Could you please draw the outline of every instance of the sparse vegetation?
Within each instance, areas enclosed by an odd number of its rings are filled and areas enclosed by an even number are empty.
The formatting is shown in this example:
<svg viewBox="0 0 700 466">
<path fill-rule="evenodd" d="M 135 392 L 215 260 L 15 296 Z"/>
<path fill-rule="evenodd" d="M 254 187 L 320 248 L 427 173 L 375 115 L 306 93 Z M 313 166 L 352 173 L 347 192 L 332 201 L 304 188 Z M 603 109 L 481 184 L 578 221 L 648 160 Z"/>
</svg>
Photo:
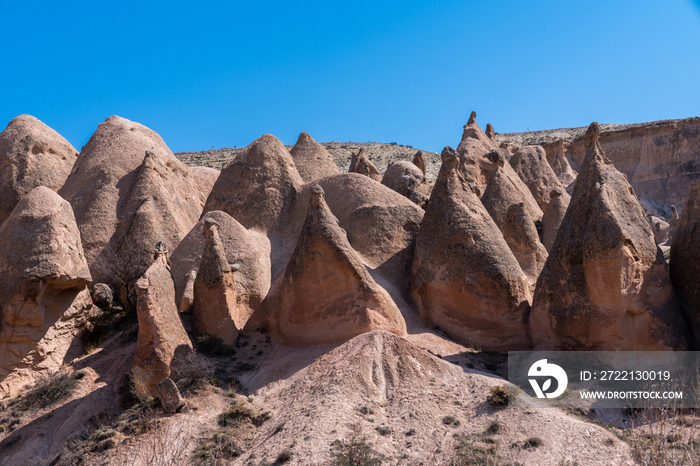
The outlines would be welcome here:
<svg viewBox="0 0 700 466">
<path fill-rule="evenodd" d="M 524 448 L 536 448 L 542 445 L 543 442 L 541 438 L 533 436 L 534 437 L 530 437 L 525 441 L 524 446 Z"/>
<path fill-rule="evenodd" d="M 276 459 L 277 463 L 282 464 L 286 463 L 290 461 L 292 457 L 292 452 L 288 449 L 284 449 L 283 451 L 279 453 Z"/>
<path fill-rule="evenodd" d="M 487 432 L 492 434 L 496 434 L 500 432 L 503 428 L 503 426 L 500 422 L 496 421 L 492 421 L 489 425 L 487 429 Z"/>
<path fill-rule="evenodd" d="M 459 436 L 455 448 L 455 452 L 449 466 L 499 466 L 503 464 L 499 459 L 497 453 L 497 447 L 492 444 L 488 447 L 479 445 L 478 439 L 468 436 Z"/>
<path fill-rule="evenodd" d="M 375 429 L 379 434 L 383 436 L 390 435 L 392 432 L 391 428 L 388 426 L 376 426 Z"/>
<path fill-rule="evenodd" d="M 235 354 L 235 349 L 227 346 L 223 342 L 220 338 L 207 334 L 202 334 L 196 338 L 195 345 L 195 350 L 202 354 L 213 357 L 230 356 Z"/>
<path fill-rule="evenodd" d="M 69 398 L 72 394 L 78 383 L 86 374 L 84 371 L 60 371 L 55 373 L 41 376 L 37 379 L 32 387 L 22 397 L 17 399 L 13 404 L 17 410 L 22 411 L 29 409 L 41 409 L 56 404 Z"/>
<path fill-rule="evenodd" d="M 231 406 L 219 415 L 218 420 L 218 424 L 223 427 L 237 425 L 247 420 L 252 421 L 256 416 L 255 410 L 244 403 L 234 401 Z"/>
<path fill-rule="evenodd" d="M 366 437 L 362 434 L 361 427 L 356 424 L 351 427 L 351 432 L 349 436 L 346 440 L 337 442 L 331 454 L 332 459 L 330 465 L 333 466 L 377 466 L 382 464 L 383 456 L 373 450 Z"/>
<path fill-rule="evenodd" d="M 489 403 L 494 406 L 499 407 L 508 406 L 508 393 L 509 387 L 505 384 L 501 384 L 490 387 L 490 395 L 488 398 Z"/>
<path fill-rule="evenodd" d="M 210 380 L 214 375 L 214 365 L 201 355 L 195 352 L 190 352 L 184 355 L 179 355 L 174 359 L 172 367 L 176 383 L 183 396 L 194 393 L 210 384 Z"/>
</svg>

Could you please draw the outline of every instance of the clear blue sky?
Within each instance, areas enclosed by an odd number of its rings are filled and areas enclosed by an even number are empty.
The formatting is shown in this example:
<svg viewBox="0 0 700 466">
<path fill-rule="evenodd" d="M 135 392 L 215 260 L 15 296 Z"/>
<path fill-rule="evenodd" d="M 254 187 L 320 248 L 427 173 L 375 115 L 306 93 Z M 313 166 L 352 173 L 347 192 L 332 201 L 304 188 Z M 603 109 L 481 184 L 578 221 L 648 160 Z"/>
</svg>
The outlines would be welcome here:
<svg viewBox="0 0 700 466">
<path fill-rule="evenodd" d="M 114 114 L 139 122 L 157 131 L 174 152 L 246 145 L 264 133 L 273 133 L 285 143 L 294 143 L 299 132 L 307 131 L 318 141 L 366 141 L 397 142 L 432 151 L 457 144 L 470 111 L 476 109 L 481 126 L 492 122 L 497 133 L 585 125 L 594 120 L 604 123 L 628 123 L 700 115 L 700 0 L 568 1 L 387 1 L 319 2 L 259 1 L 200 2 L 119 0 L 115 2 L 0 0 L 0 128 L 20 113 L 32 114 L 58 131 L 80 150 L 100 122 Z"/>
</svg>

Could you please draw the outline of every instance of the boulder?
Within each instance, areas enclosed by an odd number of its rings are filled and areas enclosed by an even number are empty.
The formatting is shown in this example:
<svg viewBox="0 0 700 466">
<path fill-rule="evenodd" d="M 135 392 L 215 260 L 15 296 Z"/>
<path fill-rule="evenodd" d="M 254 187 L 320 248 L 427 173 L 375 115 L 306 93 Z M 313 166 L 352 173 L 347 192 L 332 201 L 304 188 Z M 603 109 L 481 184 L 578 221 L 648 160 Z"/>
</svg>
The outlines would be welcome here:
<svg viewBox="0 0 700 466">
<path fill-rule="evenodd" d="M 531 317 L 533 341 L 537 347 L 579 350 L 681 350 L 687 349 L 688 333 L 670 279 L 665 260 L 657 246 L 645 214 L 624 175 L 615 168 L 602 151 L 598 142 L 601 126 L 592 122 L 586 135 L 587 152 L 576 183 L 571 201 L 536 287 Z"/>
<path fill-rule="evenodd" d="M 471 345 L 486 349 L 502 351 L 527 348 L 529 344 L 528 320 L 531 295 L 528 280 L 508 246 L 500 230 L 462 176 L 458 168 L 459 158 L 455 150 L 447 146 L 442 153 L 442 165 L 417 238 L 411 273 L 411 298 L 423 320 L 429 325 L 437 326 L 454 338 Z"/>
<path fill-rule="evenodd" d="M 567 192 L 560 188 L 555 188 L 549 193 L 550 201 L 547 209 L 542 218 L 542 242 L 548 252 L 550 251 L 554 243 L 558 231 L 566 213 L 571 198 Z"/>
<path fill-rule="evenodd" d="M 486 158 L 486 154 L 491 151 L 499 149 L 498 145 L 486 135 L 475 121 L 476 113 L 473 111 L 467 124 L 465 125 L 461 141 L 457 148 L 457 152 L 460 157 L 460 170 L 465 181 L 476 183 L 483 193 L 487 183 L 496 167 L 490 159 Z"/>
<path fill-rule="evenodd" d="M 503 236 L 510 249 L 517 260 L 521 268 L 528 278 L 532 291 L 547 258 L 547 251 L 539 239 L 538 233 L 534 223 L 525 210 L 524 204 L 520 203 L 509 206 L 503 229 Z"/>
<path fill-rule="evenodd" d="M 532 194 L 499 151 L 491 151 L 486 155 L 496 168 L 490 178 L 481 198 L 481 201 L 497 225 L 502 231 L 509 207 L 516 204 L 523 203 L 528 214 L 533 221 L 540 221 L 543 214 Z"/>
<path fill-rule="evenodd" d="M 205 240 L 205 245 L 194 285 L 194 304 L 193 313 L 195 323 L 199 331 L 220 338 L 227 346 L 233 346 L 238 338 L 237 317 L 237 300 L 235 289 L 236 272 L 240 270 L 240 264 L 230 265 L 222 242 L 218 232 L 220 226 L 214 219 L 208 218 L 204 221 L 203 233 Z"/>
<path fill-rule="evenodd" d="M 60 135 L 35 117 L 28 115 L 20 115 L 12 120 L 0 135 L 0 224 L 8 217 L 21 198 L 38 186 L 44 186 L 57 192 L 65 182 L 78 155 L 77 151 Z"/>
<path fill-rule="evenodd" d="M 177 386 L 170 378 L 166 378 L 157 384 L 157 390 L 161 405 L 166 412 L 171 413 L 175 413 L 179 409 L 185 406 L 185 402 L 182 398 Z"/>
<path fill-rule="evenodd" d="M 171 366 L 175 359 L 183 356 L 191 351 L 193 347 L 180 319 L 175 299 L 175 288 L 167 258 L 168 249 L 160 242 L 156 245 L 155 259 L 144 275 L 136 283 L 137 297 L 138 333 L 137 344 L 133 362 L 133 367 L 146 376 L 148 389 L 152 396 L 158 396 L 157 384 L 171 375 Z"/>
<path fill-rule="evenodd" d="M 429 198 L 431 189 L 422 170 L 411 162 L 403 161 L 390 161 L 381 183 L 386 186 L 404 196 L 410 199 L 413 193 L 417 192 Z"/>
<path fill-rule="evenodd" d="M 93 287 L 91 295 L 94 303 L 96 306 L 107 309 L 112 307 L 113 302 L 113 292 L 110 286 L 106 284 L 102 283 L 95 283 Z"/>
<path fill-rule="evenodd" d="M 322 146 L 318 143 L 306 132 L 302 132 L 299 136 L 297 142 L 290 152 L 299 173 L 304 182 L 310 182 L 323 177 L 340 173 L 340 172 L 331 154 Z"/>
<path fill-rule="evenodd" d="M 366 176 L 376 181 L 381 182 L 382 178 L 381 172 L 377 168 L 369 159 L 366 154 L 365 149 L 361 148 L 357 155 L 353 155 L 350 166 L 349 173 L 358 173 Z"/>
<path fill-rule="evenodd" d="M 48 187 L 37 187 L 21 199 L 11 214 L 0 227 L 0 304 L 2 308 L 0 326 L 0 398 L 12 396 L 36 377 L 57 371 L 67 358 L 78 357 L 82 351 L 77 336 L 94 307 L 87 286 L 92 281 L 81 243 L 78 229 L 70 204 Z"/>
<path fill-rule="evenodd" d="M 387 291 L 378 285 L 368 272 L 358 254 L 351 246 L 344 231 L 324 200 L 324 191 L 318 184 L 310 188 L 310 203 L 305 221 L 294 252 L 282 275 L 274 284 L 265 302 L 270 328 L 288 342 L 303 345 L 342 343 L 360 334 L 375 330 L 386 330 L 401 336 L 406 334 L 406 325 L 400 312 Z"/>
<path fill-rule="evenodd" d="M 183 163 L 177 160 L 157 133 L 144 126 L 113 115 L 102 123 L 83 148 L 65 184 L 59 192 L 73 207 L 90 269 L 95 280 L 114 286 L 122 302 L 134 300 L 133 284 L 151 264 L 153 243 L 164 241 L 174 248 L 198 220 L 204 204 L 203 193 L 197 185 L 198 180 Z"/>
<path fill-rule="evenodd" d="M 564 187 L 548 163 L 544 149 L 540 146 L 532 146 L 520 147 L 510 159 L 509 163 L 513 169 L 528 188 L 542 211 L 545 213 L 550 200 L 550 192 L 556 188 L 564 188 Z"/>
</svg>

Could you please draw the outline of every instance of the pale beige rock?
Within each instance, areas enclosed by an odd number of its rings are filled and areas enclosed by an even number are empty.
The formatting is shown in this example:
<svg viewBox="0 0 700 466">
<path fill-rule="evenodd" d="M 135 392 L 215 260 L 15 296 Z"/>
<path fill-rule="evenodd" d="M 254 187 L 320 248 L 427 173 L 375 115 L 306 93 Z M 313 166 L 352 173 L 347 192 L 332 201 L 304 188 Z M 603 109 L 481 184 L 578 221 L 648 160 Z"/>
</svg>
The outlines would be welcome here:
<svg viewBox="0 0 700 466">
<path fill-rule="evenodd" d="M 199 219 L 204 203 L 203 193 L 197 185 L 199 177 L 194 176 L 186 166 L 176 159 L 158 134 L 144 126 L 113 115 L 102 123 L 83 148 L 65 184 L 58 193 L 73 205 L 87 259 L 94 279 L 115 286 L 122 301 L 133 298 L 133 282 L 141 276 L 152 262 L 152 246 L 159 241 L 165 241 L 173 248 Z"/>
<path fill-rule="evenodd" d="M 160 247 L 156 249 L 155 259 L 144 275 L 136 283 L 137 297 L 137 310 L 139 326 L 137 344 L 133 364 L 147 379 L 148 388 L 152 396 L 158 396 L 157 384 L 170 376 L 172 362 L 177 358 L 191 351 L 193 347 L 180 319 L 175 300 L 175 288 L 167 258 L 167 249 Z"/>
<path fill-rule="evenodd" d="M 320 178 L 340 173 L 340 172 L 331 154 L 322 146 L 318 143 L 306 132 L 302 132 L 299 136 L 297 142 L 290 152 L 299 173 L 304 182 L 310 182 Z"/>
<path fill-rule="evenodd" d="M 530 293 L 528 280 L 506 243 L 501 232 L 477 197 L 471 190 L 458 169 L 459 158 L 453 148 L 446 147 L 442 153 L 443 163 L 416 240 L 416 247 L 413 260 L 411 298 L 426 324 L 438 326 L 454 338 L 474 346 L 492 350 L 507 350 L 522 349 L 529 346 L 528 322 Z"/>
<path fill-rule="evenodd" d="M 534 221 L 540 221 L 543 214 L 532 194 L 499 151 L 491 151 L 486 155 L 496 168 L 490 178 L 482 196 L 481 201 L 501 231 L 504 225 L 508 208 L 513 205 L 523 203 L 530 218 Z"/>
<path fill-rule="evenodd" d="M 571 201 L 544 268 L 537 283 L 531 315 L 531 325 L 534 343 L 541 348 L 612 350 L 687 350 L 688 334 L 670 279 L 666 262 L 656 244 L 644 212 L 626 179 L 605 156 L 598 143 L 599 125 L 592 122 L 586 137 L 588 150 L 579 174 Z"/>
<path fill-rule="evenodd" d="M 670 226 L 667 222 L 660 218 L 655 216 L 649 215 L 648 220 L 652 229 L 656 243 L 659 245 L 666 243 L 670 237 Z"/>
<path fill-rule="evenodd" d="M 366 176 L 376 181 L 381 182 L 382 178 L 381 172 L 377 168 L 369 159 L 364 148 L 361 148 L 356 156 L 354 155 L 352 158 L 349 173 L 358 173 Z"/>
<path fill-rule="evenodd" d="M 185 402 L 182 398 L 176 384 L 168 377 L 157 384 L 157 390 L 161 405 L 166 412 L 171 413 L 175 413 L 179 409 L 185 406 Z"/>
<path fill-rule="evenodd" d="M 472 111 L 469 122 L 465 125 L 461 141 L 457 148 L 457 152 L 460 157 L 460 170 L 466 181 L 476 183 L 483 193 L 487 183 L 496 167 L 485 155 L 491 151 L 499 149 L 498 145 L 487 136 L 481 129 L 475 121 L 476 114 Z"/>
<path fill-rule="evenodd" d="M 493 127 L 490 123 L 487 123 L 485 131 L 485 133 L 489 139 L 490 139 L 495 142 L 496 142 L 495 133 L 495 131 Z"/>
<path fill-rule="evenodd" d="M 543 146 L 550 166 L 557 177 L 564 187 L 569 188 L 573 188 L 573 184 L 578 176 L 578 172 L 573 169 L 565 154 L 570 143 L 564 140 L 558 140 Z"/>
<path fill-rule="evenodd" d="M 675 232 L 677 225 L 679 217 L 676 206 L 672 204 L 670 208 L 671 212 L 669 219 L 669 237 L 668 241 L 671 242 Z"/>
<path fill-rule="evenodd" d="M 417 151 L 412 160 L 412 163 L 420 169 L 424 176 L 426 175 L 427 163 L 425 156 L 421 150 Z"/>
<path fill-rule="evenodd" d="M 73 146 L 55 131 L 33 116 L 21 115 L 11 120 L 0 136 L 0 224 L 8 217 L 21 198 L 38 186 L 44 186 L 57 192 L 65 182 L 78 155 Z"/>
<path fill-rule="evenodd" d="M 194 179 L 194 184 L 199 190 L 201 199 L 207 199 L 221 171 L 207 167 L 193 166 L 195 167 L 188 167 L 190 173 Z"/>
<path fill-rule="evenodd" d="M 387 292 L 375 282 L 366 269 L 359 256 L 352 248 L 343 230 L 325 202 L 323 189 L 317 184 L 311 187 L 310 205 L 305 223 L 293 254 L 283 274 L 275 283 L 265 302 L 270 328 L 284 339 L 294 344 L 309 345 L 327 343 L 342 343 L 360 334 L 374 330 L 386 330 L 401 336 L 406 334 L 406 326 L 400 311 Z"/>
<path fill-rule="evenodd" d="M 564 188 L 564 187 L 548 163 L 544 149 L 540 146 L 526 146 L 518 149 L 516 153 L 510 158 L 509 163 L 513 169 L 528 188 L 543 212 L 545 213 L 550 200 L 550 192 L 556 188 Z"/>
<path fill-rule="evenodd" d="M 567 192 L 560 188 L 555 188 L 550 193 L 550 202 L 547 209 L 542 218 L 542 242 L 548 252 L 550 251 L 555 241 L 557 233 L 563 220 L 570 202 L 571 198 Z"/>
<path fill-rule="evenodd" d="M 430 196 L 431 189 L 421 169 L 412 163 L 405 161 L 391 161 L 388 166 L 381 183 L 386 186 L 404 196 L 410 199 L 413 193 L 417 192 L 427 197 Z"/>
<path fill-rule="evenodd" d="M 48 187 L 37 187 L 21 199 L 11 214 L 0 227 L 0 304 L 2 308 L 2 320 L 0 324 L 0 398 L 13 395 L 39 375 L 55 372 L 64 363 L 66 358 L 79 356 L 82 349 L 76 336 L 84 325 L 93 306 L 87 286 L 92 280 L 80 241 L 80 235 L 70 205 Z"/>
<path fill-rule="evenodd" d="M 522 203 L 511 205 L 508 209 L 503 229 L 503 236 L 510 249 L 517 260 L 521 268 L 528 278 L 532 291 L 547 258 L 547 252 L 540 240 L 534 223 L 527 213 Z"/>
<path fill-rule="evenodd" d="M 195 323 L 199 331 L 220 338 L 227 346 L 233 346 L 238 338 L 238 309 L 235 288 L 236 273 L 240 268 L 239 264 L 230 265 L 219 234 L 219 223 L 208 217 L 204 222 L 203 234 L 205 239 L 205 245 L 194 285 L 194 305 L 193 312 Z"/>
</svg>

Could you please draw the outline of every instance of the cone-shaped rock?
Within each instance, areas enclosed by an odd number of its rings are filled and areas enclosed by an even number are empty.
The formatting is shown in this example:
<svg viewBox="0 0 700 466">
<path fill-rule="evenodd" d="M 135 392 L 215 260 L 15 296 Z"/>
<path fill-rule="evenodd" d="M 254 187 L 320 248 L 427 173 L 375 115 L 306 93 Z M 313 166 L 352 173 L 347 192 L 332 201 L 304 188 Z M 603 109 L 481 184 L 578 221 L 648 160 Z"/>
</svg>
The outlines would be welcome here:
<svg viewBox="0 0 700 466">
<path fill-rule="evenodd" d="M 528 214 L 533 221 L 541 220 L 543 214 L 534 198 L 525 185 L 499 151 L 491 151 L 486 155 L 496 168 L 487 185 L 483 195 L 481 201 L 501 231 L 505 222 L 508 209 L 513 205 L 523 203 Z"/>
<path fill-rule="evenodd" d="M 485 131 L 485 133 L 489 139 L 495 142 L 496 140 L 495 135 L 495 131 L 493 127 L 490 123 L 487 123 Z"/>
<path fill-rule="evenodd" d="M 427 166 L 427 162 L 425 157 L 422 151 L 419 150 L 414 156 L 412 160 L 412 163 L 420 169 L 424 176 L 426 175 Z"/>
<path fill-rule="evenodd" d="M 299 136 L 297 142 L 290 152 L 296 166 L 298 173 L 305 182 L 309 182 L 324 177 L 340 173 L 340 172 L 331 155 L 325 148 L 318 143 L 306 132 L 302 132 Z"/>
<path fill-rule="evenodd" d="M 476 115 L 473 111 L 466 126 L 465 124 L 461 142 L 456 149 L 460 157 L 460 170 L 466 181 L 476 183 L 483 193 L 487 183 L 496 167 L 485 155 L 491 151 L 498 149 L 498 145 L 486 135 L 475 121 Z"/>
<path fill-rule="evenodd" d="M 377 168 L 369 159 L 366 154 L 364 148 L 361 148 L 356 156 L 352 157 L 349 173 L 358 173 L 366 176 L 376 181 L 381 182 L 382 178 L 381 172 Z"/>
<path fill-rule="evenodd" d="M 549 158 L 549 163 L 553 171 L 564 187 L 569 188 L 575 181 L 578 175 L 578 174 L 571 166 L 565 154 L 569 143 L 563 140 L 560 140 L 552 143 L 551 155 Z"/>
<path fill-rule="evenodd" d="M 73 146 L 55 131 L 33 116 L 21 115 L 12 120 L 0 135 L 0 224 L 8 217 L 21 198 L 38 186 L 45 186 L 57 192 L 65 182 L 78 155 Z"/>
<path fill-rule="evenodd" d="M 283 228 L 289 220 L 288 215 L 303 183 L 291 155 L 280 141 L 270 134 L 265 134 L 250 144 L 223 167 L 220 175 L 213 188 L 205 206 L 204 212 L 220 210 L 229 214 L 247 229 L 255 228 L 263 232 Z"/>
<path fill-rule="evenodd" d="M 533 290 L 535 284 L 547 258 L 547 252 L 540 240 L 534 223 L 527 213 L 522 202 L 509 207 L 503 229 L 503 235 L 506 242 L 517 260 L 523 271 L 527 276 Z"/>
<path fill-rule="evenodd" d="M 518 151 L 510 158 L 509 163 L 520 178 L 529 189 L 534 198 L 543 212 L 545 212 L 550 200 L 550 192 L 556 188 L 564 188 L 549 164 L 547 160 L 545 150 L 540 146 L 526 146 L 518 149 Z"/>
<path fill-rule="evenodd" d="M 424 321 L 431 325 L 436 325 L 456 339 L 485 349 L 504 350 L 529 347 L 529 335 L 528 322 L 530 293 L 528 280 L 506 243 L 500 231 L 458 170 L 458 157 L 453 148 L 446 147 L 442 153 L 442 165 L 416 241 L 416 247 L 413 260 L 411 297 Z"/>
<path fill-rule="evenodd" d="M 208 217 L 204 222 L 203 234 L 205 239 L 205 244 L 200 265 L 194 285 L 194 305 L 193 312 L 196 325 L 200 331 L 220 338 L 227 346 L 233 346 L 238 336 L 238 329 L 236 323 L 238 311 L 237 301 L 235 293 L 235 274 L 241 269 L 239 264 L 230 265 L 223 244 L 219 235 L 219 224 L 214 220 Z"/>
<path fill-rule="evenodd" d="M 604 155 L 598 142 L 600 126 L 593 122 L 586 133 L 586 153 L 571 201 L 536 287 L 531 318 L 533 339 L 536 346 L 546 348 L 613 350 L 679 350 L 687 348 L 688 333 L 672 288 L 666 263 L 656 244 L 644 212 L 626 179 Z"/>
<path fill-rule="evenodd" d="M 163 243 L 157 243 L 156 247 L 155 260 L 142 277 L 136 283 L 137 297 L 137 309 L 139 328 L 136 351 L 134 356 L 133 367 L 138 368 L 148 381 L 148 388 L 152 396 L 158 396 L 157 384 L 171 375 L 171 368 L 175 358 L 182 356 L 192 350 L 192 345 L 180 319 L 175 300 L 175 289 L 167 259 L 167 249 Z"/>
<path fill-rule="evenodd" d="M 550 201 L 546 211 L 542 218 L 542 242 L 548 252 L 551 250 L 556 238 L 557 233 L 564 218 L 571 199 L 568 193 L 564 189 L 556 188 L 549 193 Z"/>
<path fill-rule="evenodd" d="M 75 358 L 83 351 L 75 337 L 85 323 L 93 304 L 87 287 L 91 278 L 80 240 L 80 236 L 70 204 L 47 187 L 38 187 L 22 198 L 0 229 L 0 301 L 2 320 L 0 327 L 0 398 L 13 395 L 24 385 L 32 381 L 37 375 L 55 372 L 63 363 L 69 351 Z"/>
<path fill-rule="evenodd" d="M 193 176 L 195 185 L 198 189 L 200 193 L 200 197 L 203 199 L 207 199 L 220 173 L 218 170 L 212 168 L 195 166 L 196 167 L 189 167 L 190 174 Z"/>
<path fill-rule="evenodd" d="M 390 161 L 382 180 L 382 184 L 410 199 L 413 193 L 417 192 L 429 198 L 431 189 L 422 170 L 411 162 L 403 161 Z"/>
<path fill-rule="evenodd" d="M 203 194 L 197 186 L 197 179 L 182 162 L 178 161 L 157 133 L 144 126 L 113 115 L 102 123 L 83 148 L 65 184 L 58 193 L 72 204 L 81 234 L 87 260 L 95 280 L 115 285 L 124 301 L 124 292 L 142 275 L 152 262 L 152 247 L 157 241 L 164 241 L 173 247 L 181 240 L 198 220 L 204 203 Z"/>
<path fill-rule="evenodd" d="M 271 278 L 270 263 L 270 242 L 263 234 L 244 229 L 235 219 L 221 211 L 208 212 L 181 242 L 171 256 L 173 278 L 175 282 L 177 302 L 181 311 L 187 311 L 194 303 L 194 287 L 205 252 L 206 242 L 204 231 L 207 220 L 218 224 L 217 234 L 226 255 L 226 263 L 236 265 L 239 270 L 235 273 L 234 290 L 237 312 L 233 315 L 237 329 L 242 329 L 254 312 L 260 309 L 264 298 L 269 291 Z"/>
<path fill-rule="evenodd" d="M 283 274 L 275 283 L 265 303 L 271 329 L 287 341 L 297 344 L 341 343 L 360 334 L 374 330 L 385 330 L 403 336 L 406 331 L 405 323 L 399 310 L 387 292 L 377 284 L 367 271 L 359 256 L 350 245 L 345 233 L 325 202 L 323 189 L 316 185 L 311 188 L 310 205 L 302 231 L 293 254 Z"/>
</svg>

